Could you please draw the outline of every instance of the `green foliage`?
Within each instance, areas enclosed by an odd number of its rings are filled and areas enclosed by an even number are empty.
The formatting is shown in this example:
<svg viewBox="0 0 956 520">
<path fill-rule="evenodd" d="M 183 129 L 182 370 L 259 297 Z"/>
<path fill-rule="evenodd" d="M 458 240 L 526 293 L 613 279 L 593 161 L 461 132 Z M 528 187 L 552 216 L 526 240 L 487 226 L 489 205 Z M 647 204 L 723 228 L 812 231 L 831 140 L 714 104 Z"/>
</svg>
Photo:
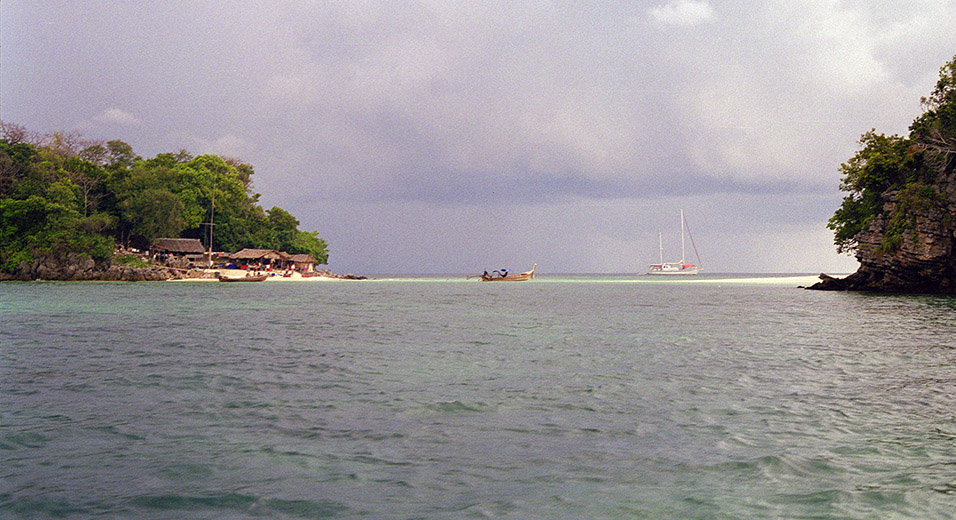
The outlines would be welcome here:
<svg viewBox="0 0 956 520">
<path fill-rule="evenodd" d="M 828 227 L 835 232 L 834 241 L 840 253 L 855 253 L 858 247 L 858 237 L 878 215 L 886 218 L 887 225 L 880 249 L 884 252 L 894 251 L 902 244 L 904 234 L 915 227 L 914 213 L 928 209 L 943 202 L 932 184 L 940 175 L 952 172 L 955 162 L 951 157 L 956 154 L 956 57 L 941 69 L 939 81 L 933 93 L 927 98 L 923 98 L 924 113 L 912 123 L 908 137 L 882 135 L 871 130 L 860 138 L 861 149 L 848 161 L 839 167 L 842 174 L 840 189 L 848 193 L 828 223 Z M 897 205 L 887 208 L 884 203 L 894 194 Z"/>
<path fill-rule="evenodd" d="M 21 262 L 31 262 L 39 255 L 62 255 L 72 252 L 84 254 L 98 260 L 107 258 L 113 253 L 113 238 L 83 229 L 82 225 L 85 220 L 62 204 L 35 195 L 25 199 L 0 199 L 0 269 L 9 272 L 15 271 Z"/>
<path fill-rule="evenodd" d="M 61 179 L 49 185 L 45 195 L 48 200 L 67 207 L 76 207 L 78 198 L 78 187 L 67 179 Z"/>
<path fill-rule="evenodd" d="M 921 99 L 924 110 L 923 114 L 914 121 L 910 128 L 912 135 L 925 139 L 935 133 L 942 133 L 951 137 L 956 135 L 956 56 L 954 59 L 943 66 L 940 70 L 939 79 L 932 93 L 928 96 Z"/>
<path fill-rule="evenodd" d="M 266 212 L 268 216 L 270 231 L 270 242 L 273 248 L 279 250 L 288 250 L 292 245 L 297 233 L 299 221 L 286 211 L 278 207 L 274 207 Z"/>
<path fill-rule="evenodd" d="M 84 218 L 79 221 L 79 228 L 84 231 L 104 234 L 115 227 L 116 218 L 107 213 L 96 213 Z"/>
<path fill-rule="evenodd" d="M 319 264 L 328 264 L 328 251 L 327 244 L 323 239 L 319 238 L 317 231 L 308 232 L 306 231 L 297 231 L 291 243 L 287 249 L 288 252 L 294 254 L 309 254 L 314 257 Z"/>
<path fill-rule="evenodd" d="M 830 219 L 827 226 L 836 233 L 834 240 L 839 253 L 851 253 L 855 251 L 857 246 L 857 235 L 864 230 L 866 225 L 875 213 L 857 196 L 845 196 L 841 206 Z"/>
<path fill-rule="evenodd" d="M 128 255 L 115 256 L 112 260 L 114 264 L 138 268 L 147 268 L 152 264 L 138 255 L 130 254 Z"/>
<path fill-rule="evenodd" d="M 209 223 L 214 223 L 213 250 L 235 251 L 245 247 L 278 249 L 294 253 L 309 253 L 323 263 L 328 257 L 327 244 L 316 233 L 298 230 L 299 221 L 287 211 L 274 207 L 267 212 L 258 205 L 260 195 L 252 190 L 253 166 L 214 155 L 192 156 L 185 151 L 163 154 L 145 160 L 135 154 L 129 145 L 121 141 L 77 147 L 69 135 L 55 134 L 45 145 L 0 139 L 0 270 L 13 273 L 22 262 L 30 263 L 39 255 L 82 254 L 98 260 L 111 256 L 115 240 L 145 248 L 155 239 L 163 237 L 208 237 Z"/>
<path fill-rule="evenodd" d="M 161 188 L 149 188 L 132 194 L 123 200 L 124 217 L 130 225 L 131 231 L 140 236 L 150 243 L 158 238 L 167 237 L 178 237 L 185 227 L 184 208 L 181 199 L 167 189 Z"/>
<path fill-rule="evenodd" d="M 892 212 L 885 228 L 883 237 L 880 247 L 881 253 L 890 253 L 897 250 L 904 240 L 905 233 L 916 228 L 916 214 L 922 214 L 943 202 L 941 195 L 933 186 L 919 181 L 907 183 L 897 194 L 896 201 L 896 210 Z"/>
<path fill-rule="evenodd" d="M 30 173 L 36 152 L 35 147 L 24 143 L 10 144 L 0 139 L 0 198 L 12 196 L 14 190 Z"/>
<path fill-rule="evenodd" d="M 863 135 L 860 141 L 862 148 L 855 156 L 841 166 L 842 177 L 840 189 L 850 193 L 844 198 L 841 206 L 829 221 L 828 227 L 835 231 L 835 242 L 840 253 L 855 252 L 857 245 L 857 236 L 873 218 L 882 212 L 883 202 L 883 194 L 893 186 L 897 186 L 909 177 L 914 160 L 909 140 L 898 136 L 887 136 L 870 131 Z"/>
<path fill-rule="evenodd" d="M 137 161 L 142 159 L 133 152 L 132 146 L 122 141 L 116 140 L 106 142 L 108 161 L 110 165 L 119 168 L 128 168 Z"/>
<path fill-rule="evenodd" d="M 859 141 L 863 148 L 852 158 L 841 166 L 841 171 L 844 175 L 841 184 L 841 190 L 863 195 L 878 194 L 899 183 L 907 177 L 913 161 L 909 140 L 898 136 L 886 136 L 871 130 L 863 135 Z"/>
</svg>

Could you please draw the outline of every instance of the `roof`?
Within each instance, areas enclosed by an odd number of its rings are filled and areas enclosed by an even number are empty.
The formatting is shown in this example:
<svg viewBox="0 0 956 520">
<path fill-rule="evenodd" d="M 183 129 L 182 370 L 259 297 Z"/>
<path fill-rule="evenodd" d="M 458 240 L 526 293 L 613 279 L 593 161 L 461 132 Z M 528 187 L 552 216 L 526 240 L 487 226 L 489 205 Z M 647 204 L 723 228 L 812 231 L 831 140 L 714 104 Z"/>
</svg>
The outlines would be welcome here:
<svg viewBox="0 0 956 520">
<path fill-rule="evenodd" d="M 154 241 L 152 248 L 156 250 L 161 250 L 176 253 L 195 253 L 200 254 L 205 252 L 202 244 L 199 239 L 191 238 L 159 238 Z"/>
<path fill-rule="evenodd" d="M 269 249 L 252 249 L 246 248 L 229 256 L 230 259 L 237 260 L 248 260 L 265 259 L 272 260 L 276 259 L 289 260 L 289 254 Z"/>
<path fill-rule="evenodd" d="M 289 260 L 295 263 L 316 263 L 317 260 L 311 255 L 307 254 L 296 254 L 292 255 L 289 255 Z"/>
</svg>

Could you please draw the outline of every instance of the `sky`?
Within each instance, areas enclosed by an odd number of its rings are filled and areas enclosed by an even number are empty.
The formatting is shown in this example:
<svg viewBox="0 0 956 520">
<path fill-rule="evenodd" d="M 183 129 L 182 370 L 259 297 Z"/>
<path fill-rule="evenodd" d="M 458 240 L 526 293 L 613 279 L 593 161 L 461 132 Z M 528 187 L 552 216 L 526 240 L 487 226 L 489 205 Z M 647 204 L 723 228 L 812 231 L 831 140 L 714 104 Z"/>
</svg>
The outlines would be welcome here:
<svg viewBox="0 0 956 520">
<path fill-rule="evenodd" d="M 537 262 L 539 273 L 638 273 L 660 260 L 660 240 L 666 262 L 680 258 L 680 210 L 687 216 L 686 258 L 710 272 L 848 273 L 859 266 L 851 256 L 837 254 L 826 223 L 841 202 L 839 165 L 853 156 L 865 131 L 904 135 L 937 81 L 940 67 L 956 55 L 956 1 L 717 0 L 345 1 L 3 1 L 0 5 L 0 119 L 42 133 L 76 131 L 91 139 L 124 140 L 142 157 L 182 150 L 239 158 L 255 167 L 253 182 L 264 208 L 283 207 L 329 243 L 331 271 L 345 273 L 475 273 L 505 267 L 523 272 Z"/>
</svg>

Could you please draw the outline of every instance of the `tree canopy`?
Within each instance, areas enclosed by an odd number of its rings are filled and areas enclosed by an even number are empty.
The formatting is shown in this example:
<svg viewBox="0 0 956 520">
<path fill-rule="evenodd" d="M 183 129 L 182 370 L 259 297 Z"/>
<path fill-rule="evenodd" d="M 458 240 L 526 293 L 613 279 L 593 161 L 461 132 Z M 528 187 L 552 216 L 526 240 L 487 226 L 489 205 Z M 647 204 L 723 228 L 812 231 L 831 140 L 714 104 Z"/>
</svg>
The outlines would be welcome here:
<svg viewBox="0 0 956 520">
<path fill-rule="evenodd" d="M 211 249 L 231 252 L 247 247 L 310 254 L 320 263 L 328 263 L 328 246 L 315 231 L 299 230 L 299 220 L 277 206 L 265 212 L 258 204 L 260 195 L 252 190 L 253 167 L 240 161 L 213 155 L 192 156 L 187 152 L 165 153 L 146 160 L 136 155 L 128 144 L 115 140 L 104 143 L 86 142 L 73 133 L 39 137 L 16 125 L 0 124 L 0 271 L 13 272 L 22 261 L 31 262 L 37 255 L 72 252 L 103 260 L 111 255 L 116 243 L 145 249 L 159 237 L 199 238 L 209 247 L 209 226 L 213 224 Z"/>
<path fill-rule="evenodd" d="M 938 201 L 941 196 L 934 184 L 941 176 L 952 174 L 956 168 L 956 56 L 940 69 L 940 78 L 931 95 L 921 100 L 924 111 L 911 125 L 909 136 L 877 134 L 874 128 L 860 138 L 861 149 L 849 160 L 840 167 L 842 175 L 840 190 L 847 192 L 840 207 L 830 219 L 827 226 L 835 232 L 835 243 L 840 253 L 856 253 L 858 246 L 858 235 L 878 216 L 887 217 L 889 224 L 882 248 L 889 250 L 899 244 L 910 210 Z M 893 215 L 884 210 L 885 197 L 891 193 L 896 193 L 896 209 Z"/>
</svg>

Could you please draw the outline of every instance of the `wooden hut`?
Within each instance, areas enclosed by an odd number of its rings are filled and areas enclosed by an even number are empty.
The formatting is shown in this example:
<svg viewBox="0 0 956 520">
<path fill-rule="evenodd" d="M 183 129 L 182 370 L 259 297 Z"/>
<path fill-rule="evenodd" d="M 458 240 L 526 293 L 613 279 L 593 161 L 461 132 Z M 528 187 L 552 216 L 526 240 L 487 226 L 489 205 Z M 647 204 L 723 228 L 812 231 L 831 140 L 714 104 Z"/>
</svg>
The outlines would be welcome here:
<svg viewBox="0 0 956 520">
<path fill-rule="evenodd" d="M 314 266 L 317 261 L 312 255 L 306 254 L 295 254 L 293 255 L 289 255 L 289 259 L 291 263 L 291 267 L 297 271 L 304 272 L 311 272 L 314 270 Z"/>
<path fill-rule="evenodd" d="M 290 264 L 289 257 L 291 256 L 286 253 L 269 249 L 255 249 L 245 248 L 229 256 L 230 260 L 241 268 L 268 269 L 278 270 L 279 269 L 284 269 Z"/>
<path fill-rule="evenodd" d="M 160 260 L 165 262 L 171 259 L 185 259 L 191 262 L 200 262 L 205 260 L 205 251 L 200 240 L 192 238 L 159 238 L 154 241 L 151 247 L 151 251 L 152 255 Z"/>
</svg>

